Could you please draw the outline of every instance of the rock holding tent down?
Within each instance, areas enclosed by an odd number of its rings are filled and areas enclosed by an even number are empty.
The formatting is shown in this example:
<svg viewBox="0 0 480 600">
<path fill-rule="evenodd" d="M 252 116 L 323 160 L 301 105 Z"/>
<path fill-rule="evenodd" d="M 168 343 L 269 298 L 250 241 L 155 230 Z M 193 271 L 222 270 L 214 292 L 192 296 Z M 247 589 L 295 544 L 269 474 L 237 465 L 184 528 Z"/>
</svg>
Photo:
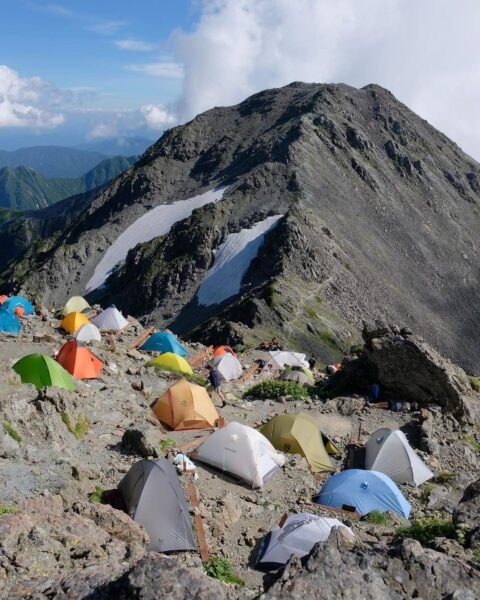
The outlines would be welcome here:
<svg viewBox="0 0 480 600">
<path fill-rule="evenodd" d="M 411 447 L 405 435 L 402 431 L 382 428 L 373 433 L 366 446 L 365 468 L 383 473 L 387 475 L 397 483 L 408 483 L 417 486 L 432 478 L 433 474 Z"/>
<path fill-rule="evenodd" d="M 96 325 L 99 329 L 103 329 L 109 331 L 118 331 L 124 328 L 128 325 L 128 321 L 124 317 L 120 311 L 113 305 L 112 305 L 92 319 L 92 323 Z"/>
<path fill-rule="evenodd" d="M 233 354 L 226 352 L 222 355 L 215 356 L 213 360 L 213 365 L 218 372 L 222 380 L 227 381 L 231 381 L 237 379 L 242 376 L 243 370 L 241 363 Z"/>
<path fill-rule="evenodd" d="M 272 529 L 261 544 L 257 561 L 257 566 L 265 568 L 277 568 L 286 564 L 292 556 L 303 557 L 307 555 L 317 543 L 325 541 L 329 538 L 332 528 L 337 527 L 343 528 L 345 534 L 351 536 L 354 540 L 354 535 L 351 529 L 343 524 L 337 519 L 327 518 L 309 513 L 300 513 L 289 516 L 283 525 Z"/>
<path fill-rule="evenodd" d="M 194 457 L 200 461 L 215 467 L 244 481 L 254 487 L 262 487 L 267 480 L 284 464 L 285 458 L 282 454 L 278 453 L 269 441 L 259 431 L 237 422 L 233 422 L 215 432 L 204 442 L 200 445 Z"/>
<path fill-rule="evenodd" d="M 367 514 L 376 509 L 381 512 L 392 511 L 406 518 L 410 515 L 411 507 L 396 485 L 387 475 L 374 471 L 368 471 L 357 469 L 350 469 L 336 474 L 326 481 L 315 501 L 319 504 L 339 508 L 351 507 L 360 514 Z"/>
<path fill-rule="evenodd" d="M 190 521 L 188 506 L 179 482 L 175 468 L 165 459 L 160 460 L 142 460 L 134 464 L 126 475 L 121 481 L 118 487 L 130 515 L 136 522 L 143 526 L 149 535 L 150 539 L 148 550 L 159 552 L 166 552 L 192 550 L 196 548 Z"/>
</svg>

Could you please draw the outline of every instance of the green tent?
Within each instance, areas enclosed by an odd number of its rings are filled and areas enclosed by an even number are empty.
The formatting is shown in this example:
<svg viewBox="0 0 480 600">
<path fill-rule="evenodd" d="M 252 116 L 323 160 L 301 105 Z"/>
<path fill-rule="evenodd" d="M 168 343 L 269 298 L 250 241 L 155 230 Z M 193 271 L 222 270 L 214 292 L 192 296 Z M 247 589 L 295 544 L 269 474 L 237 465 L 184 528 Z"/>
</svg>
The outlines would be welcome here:
<svg viewBox="0 0 480 600">
<path fill-rule="evenodd" d="M 36 386 L 38 390 L 49 386 L 73 390 L 75 389 L 75 385 L 69 374 L 60 364 L 50 357 L 42 354 L 32 354 L 26 356 L 13 365 L 13 369 L 21 376 L 22 383 L 30 383 Z"/>
<path fill-rule="evenodd" d="M 283 371 L 280 377 L 281 380 L 291 380 L 301 384 L 314 385 L 315 381 L 311 370 L 305 367 L 287 366 Z"/>
<path fill-rule="evenodd" d="M 275 448 L 281 451 L 305 456 L 313 472 L 331 471 L 333 468 L 322 440 L 318 423 L 309 415 L 301 413 L 287 415 L 283 414 L 276 416 L 260 428 L 261 433 L 270 441 Z"/>
</svg>

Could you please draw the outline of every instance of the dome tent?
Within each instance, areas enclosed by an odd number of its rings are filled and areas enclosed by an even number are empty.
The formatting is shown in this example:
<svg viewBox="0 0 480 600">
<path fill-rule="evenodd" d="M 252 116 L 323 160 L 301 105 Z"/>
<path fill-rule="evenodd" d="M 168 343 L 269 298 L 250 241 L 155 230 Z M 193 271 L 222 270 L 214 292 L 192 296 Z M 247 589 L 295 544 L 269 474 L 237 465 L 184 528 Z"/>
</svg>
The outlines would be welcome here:
<svg viewBox="0 0 480 600">
<path fill-rule="evenodd" d="M 183 379 L 170 387 L 162 396 L 155 400 L 151 407 L 155 415 L 160 421 L 174 430 L 201 429 L 213 427 L 219 418 L 218 414 L 205 388 Z"/>
<path fill-rule="evenodd" d="M 213 352 L 213 356 L 221 356 L 228 352 L 234 356 L 235 356 L 235 354 L 233 350 L 230 346 L 223 345 L 221 346 L 215 347 L 215 348 Z"/>
<path fill-rule="evenodd" d="M 35 310 L 33 306 L 27 299 L 22 296 L 12 296 L 3 302 L 2 307 L 11 311 L 15 311 L 15 308 L 20 307 L 24 309 L 24 315 L 35 315 Z"/>
<path fill-rule="evenodd" d="M 101 334 L 98 328 L 94 324 L 89 322 L 84 324 L 73 333 L 73 337 L 78 341 L 84 343 L 88 343 L 94 340 L 97 341 L 101 341 Z"/>
<path fill-rule="evenodd" d="M 222 355 L 215 356 L 212 363 L 223 381 L 231 381 L 237 379 L 243 375 L 243 369 L 241 363 L 235 356 L 227 352 Z"/>
<path fill-rule="evenodd" d="M 69 333 L 73 333 L 77 331 L 81 326 L 90 322 L 86 316 L 80 312 L 72 312 L 65 316 L 62 320 L 60 325 L 63 329 Z"/>
<path fill-rule="evenodd" d="M 288 366 L 295 366 L 308 368 L 309 364 L 306 360 L 305 354 L 278 350 L 280 351 L 269 351 L 270 357 L 265 366 L 265 369 L 281 370 Z"/>
<path fill-rule="evenodd" d="M 417 486 L 432 478 L 433 474 L 410 446 L 403 431 L 386 428 L 382 428 L 373 433 L 366 445 L 365 468 L 386 474 L 394 481 L 398 483 L 408 483 Z"/>
<path fill-rule="evenodd" d="M 129 324 L 127 320 L 123 317 L 122 313 L 114 306 L 116 305 L 112 305 L 100 313 L 94 318 L 92 319 L 92 323 L 96 325 L 99 329 L 103 329 L 109 331 L 118 331 L 124 328 Z"/>
<path fill-rule="evenodd" d="M 19 319 L 15 313 L 7 309 L 3 309 L 3 305 L 0 309 L 0 332 L 13 334 L 19 336 L 21 329 L 21 323 Z"/>
<path fill-rule="evenodd" d="M 281 451 L 305 456 L 313 473 L 329 471 L 334 470 L 323 443 L 318 424 L 313 418 L 306 414 L 300 413 L 296 414 L 279 414 L 274 417 L 259 429 L 262 434 L 272 443 L 275 448 Z"/>
<path fill-rule="evenodd" d="M 159 368 L 165 368 L 172 371 L 178 372 L 189 375 L 193 374 L 191 367 L 187 361 L 182 357 L 170 352 L 162 354 L 154 359 L 150 361 L 145 365 L 148 367 L 152 366 L 156 366 Z"/>
<path fill-rule="evenodd" d="M 367 514 L 375 509 L 381 512 L 392 511 L 408 519 L 411 510 L 411 506 L 404 497 L 396 485 L 389 477 L 382 473 L 357 469 L 349 469 L 336 474 L 328 479 L 323 486 L 315 502 L 319 504 L 341 508 L 345 506 L 352 507 L 360 514 Z"/>
<path fill-rule="evenodd" d="M 293 381 L 301 385 L 313 386 L 315 382 L 313 376 L 309 370 L 303 367 L 301 368 L 286 368 L 280 375 L 279 379 L 283 381 Z"/>
<path fill-rule="evenodd" d="M 199 446 L 194 456 L 200 461 L 215 467 L 240 479 L 255 487 L 262 487 L 267 480 L 284 464 L 285 460 L 284 456 L 276 451 L 270 442 L 257 430 L 237 422 L 232 422 L 213 433 L 208 439 Z"/>
<path fill-rule="evenodd" d="M 63 309 L 62 314 L 63 316 L 67 316 L 70 312 L 82 312 L 91 308 L 87 301 L 83 297 L 79 296 L 73 296 L 68 300 Z"/>
<path fill-rule="evenodd" d="M 19 374 L 23 383 L 30 383 L 36 386 L 37 390 L 47 387 L 56 387 L 71 390 L 75 390 L 75 385 L 69 374 L 59 363 L 49 356 L 40 354 L 32 354 L 24 357 L 18 361 L 13 365 L 13 369 Z"/>
<path fill-rule="evenodd" d="M 315 544 L 327 540 L 333 527 L 343 527 L 354 536 L 350 528 L 342 524 L 339 520 L 308 513 L 291 514 L 282 526 L 274 527 L 261 542 L 257 562 L 258 567 L 266 569 L 275 569 L 285 565 L 292 556 L 303 557 L 309 554 Z"/>
<path fill-rule="evenodd" d="M 183 357 L 188 355 L 187 351 L 173 334 L 165 331 L 166 332 L 157 332 L 150 336 L 140 348 L 140 350 L 149 351 L 157 351 L 161 353 L 171 352 Z"/>
<path fill-rule="evenodd" d="M 57 357 L 57 362 L 63 366 L 71 375 L 81 379 L 91 379 L 97 377 L 105 364 L 93 354 L 85 347 L 81 345 L 75 340 L 71 340 L 62 346 Z"/>
<path fill-rule="evenodd" d="M 151 539 L 147 551 L 165 552 L 191 550 L 196 549 L 190 521 L 188 506 L 174 467 L 165 459 L 159 460 L 142 460 L 134 464 L 119 484 L 118 488 L 131 517 L 146 530 Z"/>
</svg>

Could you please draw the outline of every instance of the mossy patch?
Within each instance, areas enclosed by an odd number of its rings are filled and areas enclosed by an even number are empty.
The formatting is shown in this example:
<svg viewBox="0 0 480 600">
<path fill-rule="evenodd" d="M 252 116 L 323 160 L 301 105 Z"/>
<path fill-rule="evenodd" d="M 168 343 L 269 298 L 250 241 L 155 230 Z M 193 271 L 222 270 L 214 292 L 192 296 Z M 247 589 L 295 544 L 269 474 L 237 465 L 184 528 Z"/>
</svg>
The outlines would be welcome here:
<svg viewBox="0 0 480 600">
<path fill-rule="evenodd" d="M 72 422 L 69 415 L 66 411 L 62 411 L 60 414 L 63 421 L 70 433 L 71 433 L 78 439 L 82 439 L 88 430 L 91 424 L 90 420 L 85 415 L 79 414 L 77 417 L 75 425 Z"/>
<path fill-rule="evenodd" d="M 470 376 L 469 374 L 468 378 L 471 388 L 478 393 L 480 393 L 480 377 Z"/>
<path fill-rule="evenodd" d="M 387 515 L 383 513 L 378 510 L 374 510 L 367 514 L 367 521 L 372 524 L 387 525 L 389 521 Z"/>
<path fill-rule="evenodd" d="M 103 503 L 104 490 L 103 488 L 99 486 L 95 486 L 95 488 L 94 492 L 93 492 L 88 495 L 88 499 L 90 502 L 99 503 Z"/>
<path fill-rule="evenodd" d="M 6 515 L 9 514 L 13 514 L 17 512 L 17 508 L 12 505 L 0 503 L 0 516 Z"/>
<path fill-rule="evenodd" d="M 3 420 L 3 427 L 6 434 L 7 434 L 13 439 L 20 445 L 22 443 L 23 439 L 19 432 L 14 428 L 10 422 L 5 420 L 4 422 Z"/>
<path fill-rule="evenodd" d="M 402 527 L 397 530 L 397 534 L 406 538 L 412 538 L 420 542 L 423 546 L 430 546 L 436 537 L 443 537 L 451 539 L 456 539 L 456 529 L 452 522 L 448 519 L 431 517 L 433 518 L 429 518 L 416 520 L 409 526 Z"/>
<path fill-rule="evenodd" d="M 463 438 L 470 446 L 474 451 L 480 453 L 480 445 L 477 441 L 473 434 L 465 434 Z"/>
<path fill-rule="evenodd" d="M 229 560 L 215 556 L 211 556 L 206 564 L 204 568 L 206 573 L 211 577 L 223 582 L 239 585 L 243 585 L 244 582 L 235 574 L 233 567 Z"/>
</svg>

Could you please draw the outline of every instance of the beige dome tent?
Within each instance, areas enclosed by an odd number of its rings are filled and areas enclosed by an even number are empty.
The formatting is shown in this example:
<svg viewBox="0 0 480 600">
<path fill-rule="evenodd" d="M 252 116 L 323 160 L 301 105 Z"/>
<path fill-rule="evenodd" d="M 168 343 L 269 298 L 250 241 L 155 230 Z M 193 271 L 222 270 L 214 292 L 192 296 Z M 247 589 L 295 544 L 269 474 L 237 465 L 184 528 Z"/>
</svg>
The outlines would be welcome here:
<svg viewBox="0 0 480 600">
<path fill-rule="evenodd" d="M 382 428 L 373 433 L 366 446 L 365 469 L 372 470 L 383 473 L 389 476 L 395 483 L 408 483 L 417 486 L 432 478 L 433 474 L 410 446 L 406 437 L 402 431 L 386 428 Z"/>
<path fill-rule="evenodd" d="M 214 433 L 204 442 L 200 446 L 195 454 L 195 458 L 241 479 L 254 487 L 260 487 L 285 463 L 285 457 L 276 451 L 270 442 L 257 430 L 237 422 L 232 422 Z"/>
<path fill-rule="evenodd" d="M 202 429 L 214 426 L 219 418 L 218 414 L 205 388 L 182 379 L 172 386 L 160 397 L 151 406 L 152 410 L 160 422 L 164 423 L 174 430 L 197 429 Z"/>
<path fill-rule="evenodd" d="M 122 329 L 128 325 L 128 321 L 124 318 L 121 312 L 113 305 L 102 312 L 95 317 L 91 322 L 95 325 L 100 329 L 111 331 L 117 331 Z"/>
<path fill-rule="evenodd" d="M 62 314 L 63 316 L 67 316 L 69 314 L 73 312 L 82 312 L 91 308 L 89 304 L 83 297 L 79 296 L 73 296 L 68 300 L 63 309 Z"/>
<path fill-rule="evenodd" d="M 149 551 L 164 552 L 187 550 L 195 550 L 195 544 L 190 522 L 189 511 L 187 503 L 179 482 L 175 468 L 165 459 L 160 460 L 141 460 L 133 465 L 118 486 L 130 516 L 146 530 L 150 538 Z"/>
</svg>

